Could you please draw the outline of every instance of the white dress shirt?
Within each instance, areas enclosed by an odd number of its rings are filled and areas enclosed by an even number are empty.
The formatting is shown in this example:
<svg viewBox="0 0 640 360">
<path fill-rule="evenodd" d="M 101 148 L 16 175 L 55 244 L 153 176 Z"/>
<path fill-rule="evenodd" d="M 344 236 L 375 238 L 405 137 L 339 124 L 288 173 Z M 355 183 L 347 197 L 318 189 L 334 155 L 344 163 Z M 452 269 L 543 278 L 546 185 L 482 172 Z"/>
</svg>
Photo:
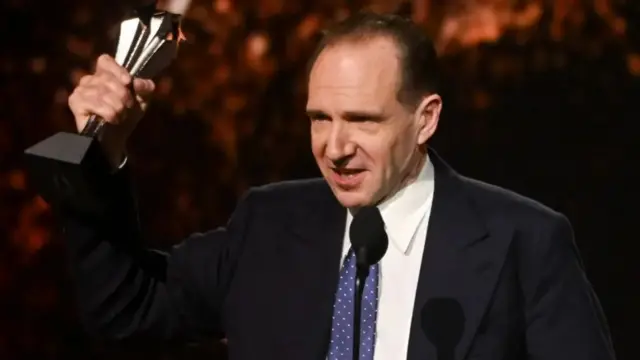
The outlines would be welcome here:
<svg viewBox="0 0 640 360">
<path fill-rule="evenodd" d="M 376 330 L 375 360 L 391 360 L 406 359 L 415 297 L 426 239 L 428 222 L 431 210 L 434 188 L 434 175 L 432 163 L 427 158 L 418 178 L 379 206 L 389 240 L 389 248 L 380 263 L 379 296 Z M 348 232 L 353 216 L 347 211 L 347 225 L 345 229 L 342 258 L 344 260 L 351 245 Z"/>
</svg>

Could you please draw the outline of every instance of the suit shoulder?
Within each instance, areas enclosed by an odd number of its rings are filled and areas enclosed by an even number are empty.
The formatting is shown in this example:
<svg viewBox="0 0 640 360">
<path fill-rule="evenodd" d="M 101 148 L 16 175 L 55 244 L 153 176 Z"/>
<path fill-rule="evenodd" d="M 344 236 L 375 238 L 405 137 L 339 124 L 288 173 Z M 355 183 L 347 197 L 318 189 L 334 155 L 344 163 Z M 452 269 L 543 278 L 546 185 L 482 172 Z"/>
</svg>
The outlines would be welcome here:
<svg viewBox="0 0 640 360">
<path fill-rule="evenodd" d="M 322 178 L 311 178 L 305 179 L 280 181 L 254 187 L 249 190 L 248 194 L 260 201 L 286 203 L 307 201 L 315 197 L 322 197 L 328 195 L 331 191 L 326 181 Z"/>
<path fill-rule="evenodd" d="M 512 190 L 478 180 L 466 177 L 461 177 L 463 182 L 470 192 L 476 206 L 484 213 L 488 215 L 497 215 L 514 219 L 526 220 L 528 222 L 541 223 L 539 222 L 552 223 L 560 221 L 564 222 L 568 221 L 565 215 L 536 200 L 518 193 Z"/>
</svg>

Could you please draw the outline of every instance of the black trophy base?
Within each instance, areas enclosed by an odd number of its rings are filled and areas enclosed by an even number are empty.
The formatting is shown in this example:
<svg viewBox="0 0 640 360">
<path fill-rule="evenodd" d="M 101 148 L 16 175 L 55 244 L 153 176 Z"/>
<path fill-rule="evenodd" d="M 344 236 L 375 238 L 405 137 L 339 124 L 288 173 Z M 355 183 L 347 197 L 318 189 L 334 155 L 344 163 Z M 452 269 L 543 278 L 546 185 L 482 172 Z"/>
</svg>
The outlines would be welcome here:
<svg viewBox="0 0 640 360">
<path fill-rule="evenodd" d="M 86 213 L 100 213 L 105 199 L 108 181 L 112 175 L 110 166 L 100 144 L 95 138 L 73 133 L 60 132 L 44 140 L 25 150 L 27 171 L 29 180 L 35 187 L 40 196 L 49 204 L 62 210 L 66 209 Z"/>
</svg>

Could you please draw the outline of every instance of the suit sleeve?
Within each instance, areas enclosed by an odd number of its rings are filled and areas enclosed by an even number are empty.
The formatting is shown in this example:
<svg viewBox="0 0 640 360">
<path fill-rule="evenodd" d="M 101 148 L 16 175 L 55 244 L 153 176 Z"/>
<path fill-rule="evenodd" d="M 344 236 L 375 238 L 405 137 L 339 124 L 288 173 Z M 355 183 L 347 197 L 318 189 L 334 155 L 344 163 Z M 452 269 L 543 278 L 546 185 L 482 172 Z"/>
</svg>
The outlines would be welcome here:
<svg viewBox="0 0 640 360">
<path fill-rule="evenodd" d="M 570 359 L 593 360 L 611 360 L 615 359 L 607 324 L 598 300 L 586 276 L 574 239 L 572 227 L 566 217 L 560 215 L 546 226 L 542 226 L 536 232 L 534 241 L 529 243 L 534 248 L 529 248 L 521 266 L 521 280 L 523 285 L 527 324 L 526 337 L 528 358 L 532 360 L 561 360 Z"/>
<path fill-rule="evenodd" d="M 108 339 L 149 338 L 172 340 L 196 341 L 204 337 L 215 336 L 221 333 L 221 308 L 244 245 L 244 233 L 249 223 L 251 214 L 250 195 L 246 196 L 239 204 L 226 227 L 191 236 L 167 253 L 145 249 L 141 242 L 137 219 L 137 212 L 126 168 L 114 176 L 109 187 L 109 196 L 105 198 L 106 211 L 99 216 L 67 212 L 62 216 L 64 232 L 68 247 L 72 278 L 75 284 L 81 320 L 90 332 Z"/>
</svg>

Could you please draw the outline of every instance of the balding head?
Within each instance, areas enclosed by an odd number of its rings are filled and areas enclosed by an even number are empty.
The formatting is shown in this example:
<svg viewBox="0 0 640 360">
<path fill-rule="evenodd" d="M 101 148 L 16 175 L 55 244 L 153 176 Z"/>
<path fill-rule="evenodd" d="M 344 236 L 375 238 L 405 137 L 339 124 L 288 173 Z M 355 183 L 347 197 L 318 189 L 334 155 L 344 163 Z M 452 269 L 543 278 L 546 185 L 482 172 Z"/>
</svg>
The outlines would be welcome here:
<svg viewBox="0 0 640 360">
<path fill-rule="evenodd" d="M 325 50 L 341 44 L 357 45 L 370 42 L 382 38 L 390 41 L 395 48 L 394 53 L 398 56 L 400 74 L 397 92 L 399 101 L 410 107 L 415 107 L 423 97 L 437 92 L 439 75 L 437 62 L 437 56 L 431 39 L 426 35 L 424 31 L 410 20 L 396 15 L 362 12 L 334 25 L 325 31 L 324 35 L 311 58 L 308 67 L 308 73 L 310 73 L 317 59 Z"/>
</svg>

